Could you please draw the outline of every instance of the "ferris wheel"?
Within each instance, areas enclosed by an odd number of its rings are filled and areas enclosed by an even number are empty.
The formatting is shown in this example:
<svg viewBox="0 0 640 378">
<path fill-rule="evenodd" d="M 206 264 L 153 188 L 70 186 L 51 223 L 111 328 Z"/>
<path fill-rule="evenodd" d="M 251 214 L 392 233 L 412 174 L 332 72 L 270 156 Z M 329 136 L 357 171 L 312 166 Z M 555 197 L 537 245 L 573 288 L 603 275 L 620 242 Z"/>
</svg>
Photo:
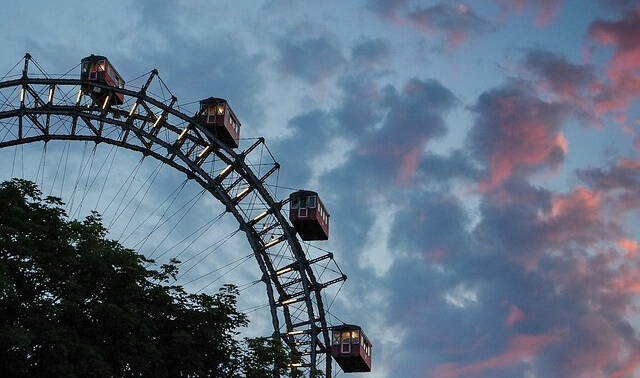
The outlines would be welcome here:
<svg viewBox="0 0 640 378">
<path fill-rule="evenodd" d="M 189 104 L 180 104 L 155 70 L 126 82 L 107 57 L 91 54 L 66 74 L 54 75 L 46 73 L 30 55 L 26 56 L 0 80 L 0 153 L 4 152 L 5 169 L 11 165 L 11 176 L 26 176 L 24 165 L 35 161 L 31 178 L 71 197 L 69 215 L 80 214 L 92 201 L 97 212 L 112 211 L 114 220 L 108 225 L 111 233 L 133 240 L 132 245 L 152 258 L 182 254 L 191 246 L 201 245 L 196 252 L 182 256 L 189 264 L 183 282 L 187 285 L 202 281 L 201 289 L 235 276 L 243 277 L 248 282 L 236 284 L 243 289 L 261 291 L 261 300 L 248 306 L 249 311 L 262 311 L 269 320 L 272 337 L 281 339 L 290 350 L 301 356 L 302 363 L 291 367 L 312 375 L 316 370 L 332 377 L 332 360 L 345 372 L 371 371 L 371 343 L 359 326 L 343 324 L 331 327 L 328 310 L 346 278 L 331 253 L 312 244 L 317 240 L 327 240 L 329 236 L 329 213 L 317 192 L 310 190 L 293 190 L 282 200 L 278 199 L 280 166 L 275 160 L 263 138 L 241 139 L 241 123 L 226 99 L 211 97 Z M 245 249 L 248 241 L 250 253 L 225 253 L 222 243 L 242 243 L 245 248 L 226 248 L 234 251 Z M 253 274 L 239 273 L 238 267 L 247 265 L 252 260 Z M 221 219 L 231 219 L 235 227 L 217 222 Z M 201 224 L 193 225 L 188 217 L 197 218 Z M 71 152 L 71 145 L 79 145 L 78 151 Z M 155 198 L 147 194 L 154 191 L 160 193 Z"/>
</svg>

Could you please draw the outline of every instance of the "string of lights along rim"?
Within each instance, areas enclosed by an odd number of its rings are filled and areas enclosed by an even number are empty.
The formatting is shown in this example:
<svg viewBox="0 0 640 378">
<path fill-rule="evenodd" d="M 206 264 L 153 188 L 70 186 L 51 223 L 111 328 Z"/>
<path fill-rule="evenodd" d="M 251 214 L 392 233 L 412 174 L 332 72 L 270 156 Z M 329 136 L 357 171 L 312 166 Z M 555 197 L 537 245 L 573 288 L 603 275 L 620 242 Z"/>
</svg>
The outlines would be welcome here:
<svg viewBox="0 0 640 378">
<path fill-rule="evenodd" d="M 47 194 L 48 188 L 69 194 L 75 209 L 87 208 L 87 202 L 108 202 L 104 208 L 114 213 L 109 231 L 124 239 L 133 238 L 134 231 L 143 236 L 131 243 L 136 249 L 149 250 L 150 258 L 159 258 L 168 251 L 181 256 L 191 246 L 207 243 L 196 252 L 180 259 L 189 261 L 182 283 L 189 287 L 200 283 L 201 290 L 235 276 L 250 277 L 245 284 L 239 285 L 242 294 L 260 288 L 260 300 L 250 296 L 247 312 L 264 311 L 272 337 L 280 338 L 288 348 L 301 356 L 301 363 L 291 367 L 311 376 L 318 371 L 331 378 L 334 360 L 343 372 L 371 372 L 371 343 L 359 326 L 342 322 L 332 326 L 330 308 L 346 279 L 331 253 L 314 245 L 328 239 L 330 214 L 319 194 L 311 190 L 293 190 L 279 186 L 280 167 L 262 138 L 242 138 L 243 126 L 227 100 L 213 96 L 182 105 L 155 70 L 128 80 L 106 56 L 90 54 L 64 74 L 49 74 L 28 53 L 0 79 L 0 151 L 9 175 L 35 180 Z M 199 203 L 214 203 L 223 210 L 218 214 L 199 215 L 203 225 L 196 228 L 173 220 L 198 214 L 209 207 L 183 199 L 187 183 L 199 189 Z M 224 258 L 223 243 L 232 243 L 236 234 L 242 235 L 244 249 L 249 246 L 249 254 Z M 253 274 L 236 272 L 247 260 L 252 261 Z M 222 218 L 233 219 L 234 229 L 223 231 L 229 227 L 217 222 Z M 148 199 L 154 191 L 166 194 L 162 201 Z M 141 162 L 154 161 L 158 167 L 145 170 Z M 77 145 L 80 158 L 71 157 L 71 145 Z M 125 177 L 120 187 L 112 189 L 116 177 Z M 281 201 L 277 196 L 287 189 L 291 190 Z M 183 240 L 177 239 L 176 235 L 188 234 Z M 105 153 L 96 152 L 108 145 Z M 138 164 L 129 156 L 136 155 Z M 121 173 L 127 167 L 130 174 Z"/>
</svg>

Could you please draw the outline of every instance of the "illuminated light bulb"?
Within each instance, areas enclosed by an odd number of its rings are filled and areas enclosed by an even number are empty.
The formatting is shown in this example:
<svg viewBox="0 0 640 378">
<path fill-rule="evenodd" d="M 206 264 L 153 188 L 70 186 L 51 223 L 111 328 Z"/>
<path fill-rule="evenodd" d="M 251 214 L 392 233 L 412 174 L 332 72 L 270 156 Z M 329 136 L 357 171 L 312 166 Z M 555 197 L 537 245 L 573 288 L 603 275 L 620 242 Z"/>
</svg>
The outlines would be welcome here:
<svg viewBox="0 0 640 378">
<path fill-rule="evenodd" d="M 158 127 L 159 124 L 163 117 L 161 116 L 157 117 L 157 118 L 153 126 L 154 128 Z"/>
<path fill-rule="evenodd" d="M 209 144 L 208 146 L 204 148 L 200 154 L 197 156 L 200 158 L 202 158 L 209 150 L 211 146 Z"/>
<path fill-rule="evenodd" d="M 245 195 L 250 189 L 250 187 L 247 187 L 237 194 L 235 198 L 238 199 Z"/>
<path fill-rule="evenodd" d="M 103 110 L 106 109 L 109 103 L 110 97 L 108 96 L 106 96 L 102 107 Z"/>
<path fill-rule="evenodd" d="M 136 101 L 132 107 L 132 108 L 129 114 L 130 118 L 133 115 L 137 108 L 138 104 Z"/>
<path fill-rule="evenodd" d="M 264 245 L 264 249 L 267 249 L 285 240 L 285 238 L 283 235 L 282 237 L 275 239 L 271 240 L 271 241 Z"/>
<path fill-rule="evenodd" d="M 277 271 L 276 270 L 276 275 L 280 275 L 284 274 L 293 270 L 293 268 L 291 267 L 286 267 L 281 269 Z"/>
<path fill-rule="evenodd" d="M 181 133 L 178 138 L 178 140 L 182 140 L 183 138 L 186 134 L 188 130 L 188 128 L 185 128 Z"/>
<path fill-rule="evenodd" d="M 286 300 L 281 303 L 282 305 L 286 305 L 300 301 L 300 299 L 298 298 L 291 298 Z"/>
<path fill-rule="evenodd" d="M 268 215 L 268 211 L 265 211 L 263 212 L 252 219 L 252 223 L 256 223 L 260 221 L 262 219 Z"/>
</svg>

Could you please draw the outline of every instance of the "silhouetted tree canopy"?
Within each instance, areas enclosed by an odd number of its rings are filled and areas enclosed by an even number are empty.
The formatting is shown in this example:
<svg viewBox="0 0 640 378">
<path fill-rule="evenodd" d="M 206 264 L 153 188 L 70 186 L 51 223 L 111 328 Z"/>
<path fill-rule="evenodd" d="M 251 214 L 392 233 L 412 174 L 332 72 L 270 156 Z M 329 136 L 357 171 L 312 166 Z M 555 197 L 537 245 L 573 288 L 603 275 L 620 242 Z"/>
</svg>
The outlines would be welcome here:
<svg viewBox="0 0 640 378">
<path fill-rule="evenodd" d="M 99 215 L 94 212 L 83 221 L 67 220 L 60 198 L 44 197 L 34 183 L 15 179 L 0 184 L 0 372 L 9 377 L 260 377 L 280 374 L 293 377 L 299 374 L 285 367 L 294 360 L 277 340 L 261 338 L 239 341 L 238 328 L 248 325 L 247 317 L 236 309 L 237 289 L 226 285 L 215 295 L 189 294 L 180 286 L 170 285 L 177 272 L 177 261 L 164 265 L 157 271 L 150 268 L 152 261 L 114 241 L 108 240 Z"/>
</svg>

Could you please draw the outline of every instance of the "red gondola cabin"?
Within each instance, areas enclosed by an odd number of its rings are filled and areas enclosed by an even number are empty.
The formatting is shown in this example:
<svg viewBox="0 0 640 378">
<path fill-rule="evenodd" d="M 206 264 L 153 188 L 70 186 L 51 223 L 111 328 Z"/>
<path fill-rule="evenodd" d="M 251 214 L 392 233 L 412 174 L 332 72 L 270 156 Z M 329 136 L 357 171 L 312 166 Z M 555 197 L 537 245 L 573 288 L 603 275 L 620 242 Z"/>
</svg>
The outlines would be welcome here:
<svg viewBox="0 0 640 378">
<path fill-rule="evenodd" d="M 81 60 L 81 79 L 107 85 L 116 88 L 124 88 L 125 82 L 105 56 L 92 55 Z M 99 87 L 90 87 L 85 89 L 85 92 L 89 94 L 96 102 L 104 107 L 107 96 L 112 93 L 110 102 L 118 105 L 123 103 L 124 99 L 124 94 L 115 92 L 111 92 Z"/>
<path fill-rule="evenodd" d="M 345 373 L 360 372 L 371 372 L 371 367 L 372 345 L 360 327 L 355 325 L 348 325 L 337 326 L 332 328 L 332 356 Z"/>
<path fill-rule="evenodd" d="M 329 236 L 329 214 L 320 200 L 316 192 L 305 190 L 300 190 L 290 195 L 290 205 L 289 218 L 301 238 L 306 241 L 315 240 L 327 240 Z"/>
<path fill-rule="evenodd" d="M 221 141 L 231 148 L 237 148 L 239 144 L 240 123 L 226 100 L 219 98 L 211 97 L 200 102 L 199 123 L 205 126 Z"/>
</svg>

